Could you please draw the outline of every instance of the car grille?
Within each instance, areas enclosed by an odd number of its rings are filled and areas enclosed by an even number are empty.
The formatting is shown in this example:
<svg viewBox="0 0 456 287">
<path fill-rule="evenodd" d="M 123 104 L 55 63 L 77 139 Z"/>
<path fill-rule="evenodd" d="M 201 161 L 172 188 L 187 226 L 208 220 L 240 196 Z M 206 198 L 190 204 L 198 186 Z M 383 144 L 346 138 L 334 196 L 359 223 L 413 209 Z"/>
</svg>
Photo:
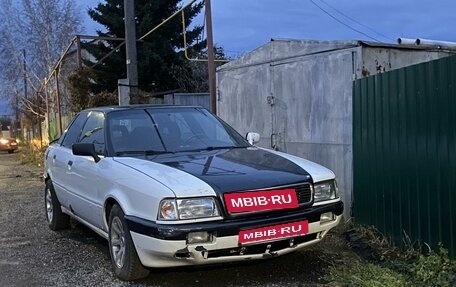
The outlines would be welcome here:
<svg viewBox="0 0 456 287">
<path fill-rule="evenodd" d="M 299 237 L 285 239 L 278 241 L 266 243 L 260 243 L 249 245 L 242 247 L 223 249 L 216 250 L 212 250 L 208 251 L 208 258 L 214 258 L 230 256 L 248 255 L 263 254 L 283 250 L 307 242 L 317 239 L 317 233 L 313 233 Z"/>
<path fill-rule="evenodd" d="M 311 203 L 312 199 L 312 189 L 310 183 L 305 183 L 307 184 L 302 184 L 294 187 L 295 189 L 299 205 L 300 204 L 307 204 Z"/>
<path fill-rule="evenodd" d="M 311 183 L 302 183 L 300 184 L 292 185 L 262 189 L 260 189 L 265 191 L 273 189 L 277 190 L 284 189 L 294 189 L 295 191 L 299 206 L 304 208 L 310 206 L 313 202 L 313 188 Z M 268 212 L 280 212 L 287 209 L 279 210 L 281 209 L 274 209 L 272 210 L 255 211 L 247 212 L 231 213 L 227 212 L 231 217 L 256 216 L 254 215 L 256 214 Z"/>
</svg>

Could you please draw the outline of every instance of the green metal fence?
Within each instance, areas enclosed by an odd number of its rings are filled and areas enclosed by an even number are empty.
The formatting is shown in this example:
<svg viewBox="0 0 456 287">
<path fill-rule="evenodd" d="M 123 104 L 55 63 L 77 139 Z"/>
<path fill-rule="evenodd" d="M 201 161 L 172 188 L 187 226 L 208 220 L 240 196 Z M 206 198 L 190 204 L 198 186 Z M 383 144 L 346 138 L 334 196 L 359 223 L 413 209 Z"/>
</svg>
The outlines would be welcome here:
<svg viewBox="0 0 456 287">
<path fill-rule="evenodd" d="M 52 112 L 49 116 L 49 125 L 47 131 L 47 135 L 49 140 L 53 140 L 60 136 L 59 131 L 59 127 L 60 123 L 59 122 L 58 115 L 53 113 Z M 62 132 L 67 128 L 74 116 L 72 113 L 67 113 L 69 114 L 63 115 L 61 116 L 62 128 Z"/>
<path fill-rule="evenodd" d="M 446 58 L 397 70 L 355 81 L 353 92 L 353 137 L 354 192 L 353 213 L 356 221 L 363 224 L 373 225 L 382 232 L 390 236 L 399 244 L 409 237 L 411 243 L 426 243 L 435 248 L 440 241 L 449 249 L 452 256 L 456 257 L 456 56 Z"/>
</svg>

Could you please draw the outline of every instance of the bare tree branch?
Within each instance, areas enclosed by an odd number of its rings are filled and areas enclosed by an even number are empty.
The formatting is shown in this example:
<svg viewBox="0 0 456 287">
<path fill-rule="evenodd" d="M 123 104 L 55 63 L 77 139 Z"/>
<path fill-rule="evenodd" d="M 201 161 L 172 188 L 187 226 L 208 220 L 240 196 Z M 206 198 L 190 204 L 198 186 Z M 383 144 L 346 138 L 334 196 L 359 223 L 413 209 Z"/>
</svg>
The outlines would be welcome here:
<svg viewBox="0 0 456 287">
<path fill-rule="evenodd" d="M 47 76 L 54 66 L 63 50 L 74 36 L 81 31 L 81 13 L 76 4 L 76 0 L 0 0 L 0 39 L 0 68 L 3 72 L 0 76 L 0 94 L 12 95 L 14 90 L 23 91 L 24 81 L 24 73 L 30 91 L 29 95 L 38 98 L 37 102 L 24 99 L 20 103 L 28 110 L 33 114 L 43 112 L 37 105 L 44 102 L 44 96 L 36 91 L 41 89 L 43 78 Z M 22 52 L 24 48 L 27 55 L 26 63 L 28 71 L 24 71 Z"/>
</svg>

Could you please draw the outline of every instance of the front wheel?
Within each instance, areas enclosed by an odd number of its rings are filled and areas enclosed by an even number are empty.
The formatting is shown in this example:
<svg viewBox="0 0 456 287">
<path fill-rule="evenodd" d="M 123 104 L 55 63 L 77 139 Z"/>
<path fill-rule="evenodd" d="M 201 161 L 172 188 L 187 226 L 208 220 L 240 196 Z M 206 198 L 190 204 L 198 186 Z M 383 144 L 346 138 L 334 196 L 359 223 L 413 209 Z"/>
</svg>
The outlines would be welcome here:
<svg viewBox="0 0 456 287">
<path fill-rule="evenodd" d="M 112 264 L 114 271 L 118 278 L 125 281 L 129 281 L 143 278 L 149 276 L 149 270 L 143 267 L 139 259 L 134 245 L 124 217 L 124 214 L 121 208 L 116 203 L 111 210 L 109 220 L 109 246 Z"/>
<path fill-rule="evenodd" d="M 45 188 L 45 209 L 47 221 L 50 229 L 55 231 L 58 230 L 68 228 L 70 224 L 70 219 L 68 215 L 64 214 L 61 210 L 61 205 L 57 197 L 51 180 L 47 180 Z"/>
</svg>

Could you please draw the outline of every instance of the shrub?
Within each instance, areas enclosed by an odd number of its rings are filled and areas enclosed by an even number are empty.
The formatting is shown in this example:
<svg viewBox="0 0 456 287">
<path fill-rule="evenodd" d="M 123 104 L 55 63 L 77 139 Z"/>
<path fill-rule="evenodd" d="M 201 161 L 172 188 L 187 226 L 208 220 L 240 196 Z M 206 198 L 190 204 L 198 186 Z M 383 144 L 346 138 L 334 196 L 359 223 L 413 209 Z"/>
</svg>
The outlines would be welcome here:
<svg viewBox="0 0 456 287">
<path fill-rule="evenodd" d="M 418 254 L 417 259 L 412 263 L 411 274 L 417 283 L 421 283 L 425 286 L 440 286 L 444 287 L 448 286 L 456 286 L 456 261 L 450 259 L 448 255 L 448 250 L 444 248 L 442 244 L 439 244 L 439 251 L 437 252 L 431 251 L 428 255 L 422 254 Z"/>
<path fill-rule="evenodd" d="M 389 240 L 374 228 L 362 226 L 356 226 L 346 233 L 352 247 L 361 256 L 359 260 L 351 261 L 346 261 L 340 266 L 331 267 L 329 274 L 325 278 L 334 286 L 349 286 L 360 287 L 383 286 L 438 286 L 445 287 L 456 286 L 456 261 L 449 258 L 447 249 L 445 249 L 441 243 L 437 252 L 430 250 L 430 247 L 426 255 L 419 246 L 411 244 L 409 238 L 404 238 L 404 242 L 408 242 L 405 250 L 393 246 Z"/>
<path fill-rule="evenodd" d="M 29 164 L 37 166 L 42 166 L 44 159 L 44 153 L 46 149 L 46 146 L 41 146 L 40 141 L 38 140 L 31 140 L 33 141 L 23 143 L 21 146 L 19 155 L 19 159 L 22 164 Z"/>
</svg>

